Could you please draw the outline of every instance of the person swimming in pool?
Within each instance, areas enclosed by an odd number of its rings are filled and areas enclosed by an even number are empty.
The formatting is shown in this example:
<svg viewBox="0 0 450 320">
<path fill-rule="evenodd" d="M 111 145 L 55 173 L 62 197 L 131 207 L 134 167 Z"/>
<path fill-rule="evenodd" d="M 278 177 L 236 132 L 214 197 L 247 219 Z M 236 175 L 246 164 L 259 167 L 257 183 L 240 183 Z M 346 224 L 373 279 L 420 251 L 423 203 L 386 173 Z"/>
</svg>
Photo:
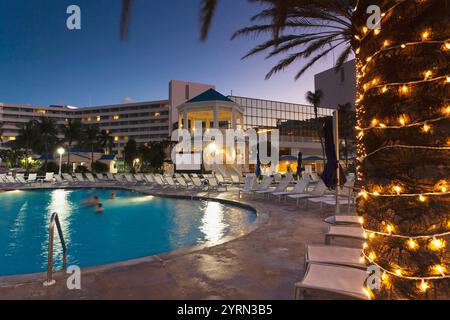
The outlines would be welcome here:
<svg viewBox="0 0 450 320">
<path fill-rule="evenodd" d="M 99 198 L 98 196 L 94 196 L 90 198 L 86 201 L 86 205 L 89 206 L 97 206 L 100 202 L 99 203 Z"/>
<path fill-rule="evenodd" d="M 111 192 L 111 199 L 113 200 L 117 199 L 117 197 L 115 192 Z"/>
<path fill-rule="evenodd" d="M 102 203 L 98 203 L 96 210 L 97 213 L 102 213 L 104 212 L 104 208 Z"/>
</svg>

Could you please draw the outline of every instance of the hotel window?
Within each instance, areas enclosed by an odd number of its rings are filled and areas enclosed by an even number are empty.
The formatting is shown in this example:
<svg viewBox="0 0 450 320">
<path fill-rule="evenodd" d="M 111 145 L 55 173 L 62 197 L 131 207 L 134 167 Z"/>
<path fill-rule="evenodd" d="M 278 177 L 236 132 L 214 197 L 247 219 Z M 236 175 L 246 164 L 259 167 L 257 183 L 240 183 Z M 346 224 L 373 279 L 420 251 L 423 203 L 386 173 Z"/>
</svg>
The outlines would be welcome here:
<svg viewBox="0 0 450 320">
<path fill-rule="evenodd" d="M 101 117 L 99 116 L 96 117 L 97 122 L 101 121 Z"/>
<path fill-rule="evenodd" d="M 115 140 L 116 142 L 120 140 L 121 139 L 117 136 L 115 136 L 114 138 L 114 142 Z"/>
<path fill-rule="evenodd" d="M 46 110 L 42 110 L 40 109 L 41 110 L 36 110 L 37 113 L 46 114 Z"/>
<path fill-rule="evenodd" d="M 120 118 L 120 116 L 118 115 L 114 115 L 113 118 L 113 120 L 119 120 Z"/>
<path fill-rule="evenodd" d="M 9 137 L 9 141 L 15 141 L 16 139 L 16 137 Z"/>
</svg>

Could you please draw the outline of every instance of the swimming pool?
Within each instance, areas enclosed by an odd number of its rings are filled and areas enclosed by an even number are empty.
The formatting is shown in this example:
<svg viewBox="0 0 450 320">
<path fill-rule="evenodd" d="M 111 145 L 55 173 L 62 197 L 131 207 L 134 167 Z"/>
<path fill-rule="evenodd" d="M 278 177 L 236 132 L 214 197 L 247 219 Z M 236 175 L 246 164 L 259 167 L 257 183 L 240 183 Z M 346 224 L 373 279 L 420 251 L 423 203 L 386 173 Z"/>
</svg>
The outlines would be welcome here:
<svg viewBox="0 0 450 320">
<path fill-rule="evenodd" d="M 34 273 L 46 271 L 47 265 L 48 235 L 48 226 L 51 213 L 58 212 L 68 250 L 68 265 L 76 265 L 82 267 L 102 265 L 163 253 L 200 244 L 216 244 L 227 235 L 242 233 L 257 217 L 253 211 L 212 201 L 198 201 L 148 196 L 133 191 L 100 189 L 82 189 L 78 190 L 58 189 L 59 190 L 13 191 L 0 194 L 0 276 Z M 86 200 L 97 195 L 105 208 L 103 214 L 96 213 L 95 207 L 86 206 Z M 62 264 L 62 249 L 55 229 L 55 268 L 60 268 Z M 111 199 L 112 191 L 117 195 L 117 199 Z"/>
</svg>

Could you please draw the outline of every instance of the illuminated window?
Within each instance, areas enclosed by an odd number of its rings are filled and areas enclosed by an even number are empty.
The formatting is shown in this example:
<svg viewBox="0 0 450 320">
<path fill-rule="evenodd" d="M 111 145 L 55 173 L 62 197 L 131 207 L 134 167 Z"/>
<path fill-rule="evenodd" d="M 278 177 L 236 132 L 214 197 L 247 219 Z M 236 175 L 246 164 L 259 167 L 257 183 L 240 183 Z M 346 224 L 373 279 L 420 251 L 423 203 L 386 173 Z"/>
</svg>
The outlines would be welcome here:
<svg viewBox="0 0 450 320">
<path fill-rule="evenodd" d="M 99 116 L 96 117 L 97 122 L 101 121 L 101 117 Z"/>
<path fill-rule="evenodd" d="M 46 114 L 46 110 L 38 109 L 40 110 L 36 110 L 37 113 Z"/>
<path fill-rule="evenodd" d="M 118 115 L 114 115 L 113 118 L 115 120 L 119 120 L 120 118 L 120 116 Z"/>
<path fill-rule="evenodd" d="M 158 112 L 156 112 L 155 115 L 155 117 L 158 117 L 162 115 Z"/>
<path fill-rule="evenodd" d="M 115 136 L 114 139 L 114 141 L 119 141 L 119 137 L 117 136 Z"/>
<path fill-rule="evenodd" d="M 16 139 L 16 137 L 9 137 L 9 141 L 15 141 Z"/>
</svg>

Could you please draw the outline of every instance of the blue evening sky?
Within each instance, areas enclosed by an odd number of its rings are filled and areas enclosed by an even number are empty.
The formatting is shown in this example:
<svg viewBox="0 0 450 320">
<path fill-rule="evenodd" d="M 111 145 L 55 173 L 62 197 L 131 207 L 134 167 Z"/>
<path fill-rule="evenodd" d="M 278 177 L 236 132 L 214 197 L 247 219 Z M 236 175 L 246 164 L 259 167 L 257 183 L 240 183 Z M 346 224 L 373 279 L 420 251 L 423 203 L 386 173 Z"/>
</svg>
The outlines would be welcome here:
<svg viewBox="0 0 450 320">
<path fill-rule="evenodd" d="M 119 38 L 121 0 L 0 0 L 0 102 L 22 104 L 48 105 L 52 104 L 82 106 L 120 103 L 127 99 L 136 101 L 168 99 L 168 82 L 172 79 L 215 84 L 222 93 L 253 97 L 303 103 L 306 90 L 314 90 L 314 74 L 333 66 L 332 54 L 312 69 L 296 83 L 293 78 L 301 63 L 268 81 L 264 80 L 265 75 L 277 60 L 265 60 L 263 55 L 241 61 L 243 55 L 262 40 L 241 38 L 231 42 L 230 37 L 235 30 L 249 24 L 249 17 L 259 11 L 260 7 L 243 0 L 221 0 L 208 41 L 202 44 L 199 39 L 199 0 L 135 0 L 128 39 L 122 43 Z M 80 5 L 82 12 L 82 31 L 69 31 L 66 27 L 66 8 L 72 4 Z"/>
</svg>

